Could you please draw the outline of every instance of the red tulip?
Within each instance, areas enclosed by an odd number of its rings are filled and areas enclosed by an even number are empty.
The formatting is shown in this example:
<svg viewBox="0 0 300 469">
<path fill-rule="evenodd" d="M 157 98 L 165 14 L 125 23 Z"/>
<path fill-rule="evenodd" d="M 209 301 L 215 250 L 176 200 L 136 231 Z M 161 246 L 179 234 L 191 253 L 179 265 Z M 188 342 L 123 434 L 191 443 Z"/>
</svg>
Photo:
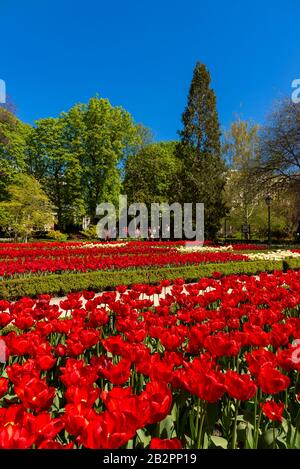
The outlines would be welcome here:
<svg viewBox="0 0 300 469">
<path fill-rule="evenodd" d="M 88 407 L 92 407 L 95 401 L 99 398 L 100 391 L 97 387 L 97 389 L 90 385 L 90 386 L 86 385 L 82 386 L 76 386 L 72 385 L 66 390 L 65 395 L 67 402 L 77 405 L 83 403 Z"/>
<path fill-rule="evenodd" d="M 64 422 L 62 418 L 52 418 L 50 413 L 46 412 L 40 412 L 36 417 L 30 416 L 33 417 L 31 423 L 32 427 L 32 431 L 37 434 L 37 445 L 43 440 L 47 440 L 55 438 L 58 433 L 64 428 Z"/>
<path fill-rule="evenodd" d="M 40 412 L 49 408 L 52 404 L 55 392 L 55 387 L 48 387 L 45 381 L 41 380 L 37 378 L 33 378 L 29 379 L 25 378 L 17 385 L 15 385 L 15 391 L 25 407 L 35 411 Z"/>
<path fill-rule="evenodd" d="M 258 349 L 256 350 L 255 350 L 251 353 L 246 353 L 245 356 L 249 369 L 252 375 L 257 376 L 262 366 L 268 363 L 269 364 L 273 367 L 276 367 L 277 364 L 277 360 L 275 355 L 271 352 L 267 350 L 263 349 Z"/>
<path fill-rule="evenodd" d="M 39 369 L 45 371 L 52 369 L 56 363 L 56 358 L 53 358 L 51 354 L 47 355 L 46 354 L 44 355 L 38 355 L 35 359 L 35 361 Z"/>
<path fill-rule="evenodd" d="M 225 375 L 225 384 L 227 392 L 229 396 L 238 400 L 248 400 L 252 398 L 256 393 L 257 387 L 248 374 L 239 374 L 233 371 L 229 370 Z"/>
<path fill-rule="evenodd" d="M 102 375 L 113 384 L 116 385 L 124 384 L 129 379 L 130 375 L 130 369 L 131 365 L 130 361 L 126 360 L 127 359 L 122 359 L 118 364 L 114 365 L 111 362 L 107 361 L 106 364 L 101 370 Z"/>
<path fill-rule="evenodd" d="M 281 423 L 283 418 L 282 415 L 284 409 L 284 405 L 281 401 L 277 404 L 274 400 L 269 400 L 264 403 L 260 403 L 260 407 L 261 407 L 264 413 L 270 420 L 274 421 L 278 421 Z"/>
<path fill-rule="evenodd" d="M 258 383 L 264 393 L 269 394 L 275 394 L 284 390 L 288 387 L 290 383 L 290 379 L 279 371 L 268 364 L 265 364 L 260 370 L 258 376 Z"/>
<path fill-rule="evenodd" d="M 70 443 L 64 445 L 61 443 L 48 439 L 49 440 L 44 440 L 38 447 L 38 449 L 47 449 L 54 450 L 61 449 L 66 450 L 75 448 L 74 447 L 74 442 L 70 442 Z"/>
<path fill-rule="evenodd" d="M 37 437 L 34 434 L 30 433 L 28 429 L 20 425 L 16 425 L 13 423 L 9 423 L 4 427 L 0 428 L 0 449 L 27 449 L 31 447 Z"/>
<path fill-rule="evenodd" d="M 171 392 L 169 388 L 166 384 L 155 381 L 147 384 L 146 386 L 146 390 L 142 393 L 141 398 L 147 400 L 150 410 L 149 423 L 155 423 L 160 421 L 164 419 L 168 414 L 170 410 L 172 402 L 172 396 Z"/>
<path fill-rule="evenodd" d="M 180 440 L 176 438 L 170 439 L 166 439 L 152 438 L 150 444 L 150 449 L 180 449 L 182 448 L 182 444 Z"/>
<path fill-rule="evenodd" d="M 0 326 L 3 327 L 7 326 L 12 320 L 13 319 L 11 315 L 8 313 L 3 312 L 1 313 L 0 314 Z"/>
<path fill-rule="evenodd" d="M 8 390 L 8 380 L 9 379 L 1 377 L 3 378 L 0 378 L 0 398 L 6 394 Z"/>
<path fill-rule="evenodd" d="M 0 311 L 4 311 L 8 310 L 10 306 L 10 302 L 9 302 L 5 300 L 0 300 Z"/>
<path fill-rule="evenodd" d="M 95 411 L 83 403 L 80 403 L 75 405 L 71 404 L 67 404 L 65 408 L 65 413 L 63 416 L 63 422 L 64 420 L 66 430 L 69 434 L 77 436 L 81 434 L 84 429 L 86 428 L 89 423 L 89 421 L 94 419 L 98 416 Z"/>
<path fill-rule="evenodd" d="M 150 407 L 147 401 L 141 396 L 137 396 L 132 393 L 132 389 L 129 387 L 125 388 L 115 387 L 110 392 L 102 391 L 101 397 L 104 403 L 106 408 L 111 412 L 119 413 L 119 414 L 123 413 L 126 417 L 130 419 L 130 423 L 132 428 L 138 429 L 144 427 L 148 422 L 150 414 Z"/>
<path fill-rule="evenodd" d="M 90 422 L 84 430 L 80 438 L 80 442 L 87 448 L 94 449 L 114 449 L 119 448 L 129 441 L 135 435 L 135 430 L 131 428 L 129 422 L 124 414 L 120 414 L 106 411 Z"/>
<path fill-rule="evenodd" d="M 208 371 L 207 373 L 200 373 L 188 372 L 188 388 L 191 393 L 199 397 L 200 399 L 211 403 L 216 402 L 223 396 L 226 390 L 225 383 L 224 384 L 225 378 L 221 373 L 217 373 L 212 371 Z"/>
</svg>

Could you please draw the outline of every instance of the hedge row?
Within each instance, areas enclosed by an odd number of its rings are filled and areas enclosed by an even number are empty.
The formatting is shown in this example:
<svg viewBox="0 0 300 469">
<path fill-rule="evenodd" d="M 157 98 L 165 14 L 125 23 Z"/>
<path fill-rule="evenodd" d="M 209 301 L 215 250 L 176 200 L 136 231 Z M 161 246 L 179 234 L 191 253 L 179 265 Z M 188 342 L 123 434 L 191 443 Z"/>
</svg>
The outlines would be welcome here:
<svg viewBox="0 0 300 469">
<path fill-rule="evenodd" d="M 180 267 L 154 268 L 150 270 L 142 269 L 118 271 L 95 271 L 87 273 L 76 273 L 42 276 L 36 276 L 25 278 L 10 279 L 3 281 L 0 286 L 0 299 L 15 300 L 25 296 L 34 297 L 39 294 L 46 293 L 56 296 L 62 296 L 72 292 L 87 290 L 101 291 L 111 289 L 118 285 L 130 285 L 140 283 L 154 284 L 165 279 L 173 280 L 177 278 L 183 278 L 188 282 L 192 282 L 202 277 L 210 277 L 213 273 L 218 272 L 223 275 L 236 274 L 255 274 L 261 272 L 271 272 L 275 270 L 283 270 L 300 268 L 300 259 L 291 259 L 287 261 L 250 261 L 232 262 L 224 264 L 205 264 Z"/>
</svg>

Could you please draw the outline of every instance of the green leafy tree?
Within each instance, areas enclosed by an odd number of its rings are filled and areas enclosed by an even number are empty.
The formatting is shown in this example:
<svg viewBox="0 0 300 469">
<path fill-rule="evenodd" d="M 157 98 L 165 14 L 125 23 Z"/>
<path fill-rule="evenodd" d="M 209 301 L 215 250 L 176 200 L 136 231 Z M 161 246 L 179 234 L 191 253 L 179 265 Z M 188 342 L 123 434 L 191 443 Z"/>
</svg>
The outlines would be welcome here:
<svg viewBox="0 0 300 469">
<path fill-rule="evenodd" d="M 226 178 L 226 189 L 225 187 L 226 200 L 231 209 L 231 214 L 240 219 L 240 224 L 249 224 L 256 209 L 267 193 L 268 187 L 262 184 L 261 179 L 254 175 L 254 168 L 259 167 L 260 161 L 258 126 L 242 120 L 237 120 L 224 135 L 223 153 L 229 167 Z"/>
<path fill-rule="evenodd" d="M 21 122 L 15 115 L 8 110 L 0 106 L 0 201 L 7 199 L 8 195 L 7 188 L 15 179 L 16 175 L 27 170 L 26 157 L 26 143 L 31 131 L 30 126 Z"/>
<path fill-rule="evenodd" d="M 226 224 L 240 236 L 242 224 L 251 224 L 251 238 L 267 239 L 268 221 L 265 199 L 267 195 L 271 195 L 272 199 L 271 214 L 271 230 L 273 239 L 281 239 L 285 237 L 292 239 L 299 219 L 299 213 L 298 204 L 299 198 L 291 185 L 282 186 L 276 183 L 278 178 L 271 179 L 265 178 L 265 174 L 261 169 L 263 165 L 261 154 L 261 143 L 258 126 L 245 121 L 237 120 L 224 135 L 223 151 L 229 167 L 227 172 L 225 192 L 226 200 L 231 209 Z M 250 237 L 245 235 L 246 240 Z"/>
<path fill-rule="evenodd" d="M 134 145 L 139 144 L 141 140 L 139 130 L 135 124 L 130 114 L 120 107 L 114 107 L 105 99 L 93 97 L 86 106 L 81 106 L 82 118 L 81 148 L 80 151 L 80 162 L 82 170 L 82 185 L 87 211 L 93 222 L 95 218 L 97 204 L 104 202 L 109 202 L 117 205 L 121 189 L 121 178 L 120 173 L 126 151 Z"/>
<path fill-rule="evenodd" d="M 177 191 L 182 202 L 205 203 L 205 229 L 206 237 L 215 239 L 220 223 L 226 212 L 223 196 L 225 181 L 225 164 L 221 157 L 220 129 L 216 105 L 216 98 L 213 90 L 210 85 L 210 74 L 204 65 L 198 62 L 195 68 L 189 92 L 187 106 L 182 116 L 183 128 L 179 133 L 181 140 L 177 147 L 176 154 L 182 162 L 182 170 L 178 184 Z"/>
<path fill-rule="evenodd" d="M 8 186 L 7 190 L 9 199 L 0 203 L 0 226 L 5 230 L 14 236 L 15 239 L 20 239 L 27 241 L 29 236 L 33 234 L 35 231 L 42 230 L 52 225 L 54 221 L 52 205 L 44 191 L 43 191 L 39 182 L 31 176 L 24 174 L 20 174 L 17 178 L 16 182 Z"/>
<path fill-rule="evenodd" d="M 135 146 L 141 144 L 147 133 L 145 129 L 135 124 L 130 114 L 120 107 L 112 107 L 108 100 L 96 97 L 91 99 L 87 105 L 77 104 L 68 112 L 57 118 L 48 118 L 37 121 L 29 142 L 28 151 L 28 166 L 31 174 L 39 180 L 57 211 L 58 228 L 64 230 L 70 225 L 80 225 L 84 215 L 89 215 L 93 223 L 95 218 L 97 204 L 103 202 L 111 202 L 117 205 L 121 187 L 121 170 L 127 155 L 131 153 Z"/>
<path fill-rule="evenodd" d="M 28 151 L 28 166 L 31 174 L 39 180 L 53 204 L 56 208 L 58 225 L 59 229 L 65 229 L 67 225 L 76 224 L 80 224 L 84 211 L 84 205 L 82 193 L 81 182 L 82 170 L 77 156 L 70 147 L 70 139 L 68 121 L 66 116 L 62 116 L 58 118 L 48 118 L 37 121 L 36 126 L 33 131 L 29 140 Z"/>
<path fill-rule="evenodd" d="M 161 203 L 166 202 L 171 204 L 174 199 L 174 185 L 180 170 L 180 161 L 175 155 L 176 142 L 163 142 L 159 143 L 153 143 L 144 147 L 136 154 L 130 156 L 127 160 L 125 168 L 125 177 L 123 187 L 123 192 L 127 195 L 129 203 L 140 202 L 149 205 L 154 202 Z"/>
<path fill-rule="evenodd" d="M 128 158 L 136 156 L 140 151 L 149 145 L 153 144 L 154 140 L 153 135 L 150 129 L 144 126 L 144 125 L 137 122 L 136 127 L 137 136 L 132 140 L 132 144 L 127 146 L 124 150 L 122 158 L 122 164 L 120 165 L 121 173 L 121 178 L 124 179 L 125 177 L 125 169 Z"/>
</svg>

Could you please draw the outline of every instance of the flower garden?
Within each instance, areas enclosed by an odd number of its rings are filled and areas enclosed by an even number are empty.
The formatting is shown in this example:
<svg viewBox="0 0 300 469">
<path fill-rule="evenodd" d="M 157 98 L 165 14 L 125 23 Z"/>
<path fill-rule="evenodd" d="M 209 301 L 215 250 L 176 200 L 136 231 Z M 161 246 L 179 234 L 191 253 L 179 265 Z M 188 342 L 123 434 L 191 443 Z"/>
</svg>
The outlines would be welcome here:
<svg viewBox="0 0 300 469">
<path fill-rule="evenodd" d="M 110 243 L 56 243 L 2 244 L 0 251 L 0 274 L 2 279 L 0 305 L 1 348 L 0 409 L 0 449 L 69 449 L 85 448 L 96 449 L 139 448 L 160 449 L 231 448 L 300 448 L 299 414 L 300 326 L 299 312 L 300 298 L 300 264 L 298 252 L 286 251 L 268 252 L 266 246 L 237 245 L 233 246 L 186 246 L 182 242 L 136 242 Z"/>
</svg>

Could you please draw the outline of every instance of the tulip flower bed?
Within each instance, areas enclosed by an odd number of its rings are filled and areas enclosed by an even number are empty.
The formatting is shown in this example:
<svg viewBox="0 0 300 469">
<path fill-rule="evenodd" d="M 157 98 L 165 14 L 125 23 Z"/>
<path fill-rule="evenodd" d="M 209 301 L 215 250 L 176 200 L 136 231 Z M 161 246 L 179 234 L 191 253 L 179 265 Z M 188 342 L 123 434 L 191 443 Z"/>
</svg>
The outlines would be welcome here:
<svg viewBox="0 0 300 469">
<path fill-rule="evenodd" d="M 0 247 L 0 298 L 14 300 L 26 296 L 34 297 L 40 294 L 64 295 L 68 293 L 90 289 L 101 291 L 113 288 L 119 284 L 148 283 L 154 284 L 163 279 L 173 280 L 178 277 L 183 277 L 190 282 L 204 276 L 211 276 L 213 272 L 218 271 L 224 275 L 245 273 L 251 274 L 278 269 L 300 268 L 299 254 L 294 253 L 287 259 L 274 253 L 254 254 L 260 250 L 264 250 L 265 246 L 241 244 L 224 246 L 215 246 L 210 242 L 205 242 L 203 248 L 197 243 L 185 243 L 181 241 L 152 242 L 138 241 L 118 241 L 107 243 L 100 242 L 92 243 L 83 242 L 59 243 L 31 243 L 19 244 L 3 243 Z"/>
<path fill-rule="evenodd" d="M 185 244 L 181 241 L 173 242 L 159 242 L 153 243 L 138 241 L 120 243 L 116 242 L 108 243 L 50 243 L 6 244 L 0 247 L 0 277 L 5 278 L 44 273 L 83 272 L 99 270 L 116 270 L 132 268 L 173 266 L 190 265 L 205 263 L 222 263 L 249 259 L 246 255 L 228 252 L 228 250 L 234 251 L 261 250 L 266 248 L 264 246 L 248 245 L 243 244 L 225 247 L 226 252 L 220 251 L 218 247 L 213 247 L 210 243 L 206 243 L 209 247 L 209 252 L 204 249 L 196 252 L 183 252 L 177 249 Z"/>
<path fill-rule="evenodd" d="M 233 243 L 232 248 L 234 251 L 254 251 L 267 250 L 268 248 L 268 246 L 267 245 L 249 244 L 234 244 Z"/>
<path fill-rule="evenodd" d="M 216 448 L 300 448 L 299 419 L 299 386 L 300 354 L 296 340 L 300 339 L 300 271 L 276 271 L 272 274 L 262 273 L 257 276 L 235 275 L 200 279 L 197 283 L 185 285 L 184 279 L 177 279 L 171 287 L 168 280 L 156 286 L 137 284 L 130 290 L 123 286 L 96 296 L 92 291 L 71 294 L 58 305 L 50 305 L 50 295 L 42 295 L 37 299 L 24 298 L 15 303 L 0 300 L 1 347 L 6 350 L 6 363 L 1 365 L 0 392 L 0 448 Z"/>
<path fill-rule="evenodd" d="M 6 278 L 18 276 L 26 276 L 34 274 L 51 273 L 84 272 L 100 270 L 123 270 L 135 268 L 145 268 L 171 266 L 193 265 L 205 263 L 221 263 L 235 261 L 243 261 L 249 259 L 246 255 L 227 252 L 200 252 L 182 253 L 176 247 L 180 243 L 170 243 L 129 242 L 121 246 L 108 245 L 101 243 L 90 245 L 64 243 L 55 243 L 55 247 L 50 243 L 27 246 L 23 245 L 6 245 L 0 249 L 0 278 Z"/>
</svg>

